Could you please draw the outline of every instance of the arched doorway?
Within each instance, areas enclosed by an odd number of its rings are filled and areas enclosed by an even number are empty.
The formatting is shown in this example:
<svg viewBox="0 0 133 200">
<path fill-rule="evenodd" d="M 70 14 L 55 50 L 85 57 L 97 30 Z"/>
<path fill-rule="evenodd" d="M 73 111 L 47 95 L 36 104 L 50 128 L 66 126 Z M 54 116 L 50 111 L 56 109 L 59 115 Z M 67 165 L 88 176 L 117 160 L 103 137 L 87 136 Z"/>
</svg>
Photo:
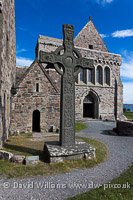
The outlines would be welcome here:
<svg viewBox="0 0 133 200">
<path fill-rule="evenodd" d="M 99 113 L 98 115 L 99 111 L 99 106 L 97 97 L 91 92 L 84 98 L 83 103 L 83 117 L 86 118 L 91 118 L 98 119 Z"/>
<path fill-rule="evenodd" d="M 33 111 L 33 115 L 32 124 L 32 131 L 35 132 L 40 132 L 40 112 L 38 110 L 34 110 L 36 111 Z"/>
<path fill-rule="evenodd" d="M 84 98 L 83 105 L 83 117 L 94 118 L 94 99 L 93 98 L 90 94 L 88 95 Z"/>
</svg>

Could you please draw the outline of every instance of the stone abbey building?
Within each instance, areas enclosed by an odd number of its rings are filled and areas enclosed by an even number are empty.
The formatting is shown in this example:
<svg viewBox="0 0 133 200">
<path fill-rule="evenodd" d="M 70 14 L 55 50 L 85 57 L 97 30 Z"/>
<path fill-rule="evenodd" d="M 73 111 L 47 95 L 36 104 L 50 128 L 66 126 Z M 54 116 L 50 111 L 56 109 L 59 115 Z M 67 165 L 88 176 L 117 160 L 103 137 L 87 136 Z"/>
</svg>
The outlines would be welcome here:
<svg viewBox="0 0 133 200">
<path fill-rule="evenodd" d="M 12 101 L 12 88 L 15 87 L 16 71 L 16 51 L 15 30 L 15 18 L 14 1 L 12 0 L 0 0 L 0 145 L 1 147 L 8 137 L 11 126 Z"/>
<path fill-rule="evenodd" d="M 9 132 L 14 134 L 14 131 L 19 131 L 20 133 L 36 131 L 39 132 L 43 132 L 52 130 L 54 131 L 59 130 L 60 108 L 60 76 L 54 69 L 53 65 L 47 64 L 41 64 L 38 62 L 39 56 L 39 51 L 42 50 L 48 52 L 54 51 L 58 46 L 62 45 L 62 40 L 54 38 L 39 35 L 35 51 L 36 57 L 30 67 L 16 67 L 15 58 L 15 32 L 14 9 L 14 4 L 13 0 L 9 0 L 10 3 L 1 4 L 1 17 L 6 17 L 1 19 L 0 23 L 4 23 L 7 20 L 6 27 L 10 18 L 11 21 L 7 29 L 6 29 L 4 24 L 0 31 L 4 36 L 0 35 L 2 45 L 0 46 L 1 60 L 0 67 L 1 65 L 0 78 L 1 78 L 0 87 L 1 96 L 0 131 L 1 141 L 3 141 L 3 134 L 7 139 Z M 75 106 L 76 120 L 81 120 L 85 118 L 91 118 L 105 120 L 114 120 L 123 117 L 123 86 L 120 77 L 121 56 L 109 52 L 100 35 L 94 25 L 90 16 L 89 21 L 76 37 L 74 40 L 74 45 L 80 52 L 82 56 L 94 60 L 94 70 L 81 70 L 80 74 L 76 77 L 75 84 Z M 12 17 L 5 16 L 4 10 L 7 9 L 11 8 L 7 15 L 12 15 Z M 7 50 L 11 47 L 11 51 Z"/>
</svg>

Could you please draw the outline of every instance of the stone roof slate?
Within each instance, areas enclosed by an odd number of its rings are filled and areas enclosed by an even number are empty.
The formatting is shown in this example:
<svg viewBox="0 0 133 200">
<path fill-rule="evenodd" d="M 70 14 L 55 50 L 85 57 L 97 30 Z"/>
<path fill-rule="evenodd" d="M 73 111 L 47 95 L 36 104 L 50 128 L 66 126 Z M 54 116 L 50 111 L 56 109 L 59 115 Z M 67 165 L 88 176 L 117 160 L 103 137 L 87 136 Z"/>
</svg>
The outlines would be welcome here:
<svg viewBox="0 0 133 200">
<path fill-rule="evenodd" d="M 75 46 L 77 46 L 83 48 L 88 48 L 89 50 L 89 45 L 92 45 L 93 46 L 93 50 L 97 50 L 103 52 L 109 52 L 109 51 L 103 40 L 101 36 L 97 30 L 93 22 L 92 21 L 91 16 L 90 19 L 88 22 L 78 34 L 75 38 L 74 41 Z"/>
<path fill-rule="evenodd" d="M 59 39 L 46 36 L 40 35 L 39 34 L 39 39 L 38 39 L 41 43 L 41 41 L 46 44 L 51 44 L 57 46 L 61 45 L 63 41 L 62 39 Z"/>
<path fill-rule="evenodd" d="M 37 58 L 36 60 L 34 60 L 32 64 L 31 63 L 30 67 L 17 67 L 17 70 L 15 70 L 19 72 L 17 72 L 18 80 L 17 78 L 18 81 L 16 83 L 16 87 L 19 87 L 20 84 L 26 76 L 33 65 L 37 63 L 43 72 L 44 74 L 47 78 L 55 90 L 57 94 L 58 93 L 59 93 L 58 89 L 54 83 L 53 82 L 51 78 L 47 72 L 46 71 L 42 64 L 38 62 Z"/>
<path fill-rule="evenodd" d="M 49 41 L 52 41 L 62 43 L 63 40 L 61 39 L 49 37 L 47 36 L 39 35 L 39 38 Z"/>
<path fill-rule="evenodd" d="M 20 66 L 16 66 L 16 84 L 19 82 L 23 75 L 26 71 L 28 68 L 29 67 Z"/>
<path fill-rule="evenodd" d="M 75 47 L 79 47 L 84 49 L 85 48 L 90 49 L 89 46 L 89 45 L 93 45 L 93 50 L 95 50 L 103 52 L 109 52 L 109 51 L 103 40 L 101 36 L 97 30 L 93 22 L 92 21 L 91 16 L 89 21 L 78 34 L 74 39 L 74 45 Z M 53 46 L 57 47 L 61 45 L 62 45 L 63 41 L 62 39 L 59 39 L 46 36 L 40 35 L 39 34 L 38 42 L 39 48 L 38 46 L 38 51 L 43 50 L 43 48 L 45 48 L 45 45 Z M 41 49 L 40 47 L 41 45 Z M 44 47 L 43 46 L 44 44 Z"/>
</svg>

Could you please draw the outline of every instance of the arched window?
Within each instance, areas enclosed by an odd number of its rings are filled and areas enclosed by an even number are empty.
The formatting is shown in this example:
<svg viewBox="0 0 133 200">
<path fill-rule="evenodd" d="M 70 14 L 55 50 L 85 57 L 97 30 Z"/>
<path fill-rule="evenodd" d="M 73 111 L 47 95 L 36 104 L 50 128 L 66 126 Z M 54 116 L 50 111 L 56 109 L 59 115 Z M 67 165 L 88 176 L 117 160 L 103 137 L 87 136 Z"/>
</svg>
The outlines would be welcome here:
<svg viewBox="0 0 133 200">
<path fill-rule="evenodd" d="M 39 83 L 36 83 L 36 92 L 39 92 Z"/>
<path fill-rule="evenodd" d="M 107 83 L 107 69 L 105 67 L 104 72 L 104 83 Z"/>
<path fill-rule="evenodd" d="M 107 67 L 105 67 L 104 72 L 104 83 L 108 85 L 110 85 L 110 69 Z"/>
<path fill-rule="evenodd" d="M 80 74 L 80 81 L 83 82 L 84 80 L 84 74 L 83 69 L 81 69 Z"/>
<path fill-rule="evenodd" d="M 97 67 L 96 72 L 96 82 L 99 83 L 100 81 L 100 71 Z"/>
<path fill-rule="evenodd" d="M 98 66 L 96 70 L 96 83 L 102 84 L 102 79 L 103 81 L 102 77 L 103 79 L 102 74 L 102 67 L 100 66 Z"/>
<path fill-rule="evenodd" d="M 88 82 L 92 82 L 92 70 L 90 69 L 88 69 Z"/>
</svg>

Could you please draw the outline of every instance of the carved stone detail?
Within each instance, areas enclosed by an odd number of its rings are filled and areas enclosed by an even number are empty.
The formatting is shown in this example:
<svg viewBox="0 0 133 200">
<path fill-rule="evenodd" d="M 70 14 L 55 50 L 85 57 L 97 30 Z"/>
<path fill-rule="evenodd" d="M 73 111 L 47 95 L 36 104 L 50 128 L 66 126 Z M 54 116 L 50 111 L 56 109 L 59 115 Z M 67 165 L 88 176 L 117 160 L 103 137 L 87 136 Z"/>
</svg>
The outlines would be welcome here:
<svg viewBox="0 0 133 200">
<path fill-rule="evenodd" d="M 65 24 L 64 26 L 63 24 L 63 35 L 64 37 L 63 42 L 63 46 L 59 46 L 55 51 L 56 52 L 49 53 L 40 51 L 40 62 L 53 63 L 58 73 L 62 75 L 61 80 L 61 102 L 60 123 L 60 144 L 61 146 L 66 145 L 74 145 L 75 143 L 75 76 L 77 76 L 80 71 L 80 68 L 86 68 L 93 69 L 93 60 L 89 59 L 83 58 L 82 57 L 78 50 L 74 47 L 73 36 L 74 38 L 74 27 L 70 25 Z M 60 69 L 59 64 L 63 65 L 63 73 Z M 60 53 L 64 48 L 64 54 L 60 55 Z"/>
</svg>

